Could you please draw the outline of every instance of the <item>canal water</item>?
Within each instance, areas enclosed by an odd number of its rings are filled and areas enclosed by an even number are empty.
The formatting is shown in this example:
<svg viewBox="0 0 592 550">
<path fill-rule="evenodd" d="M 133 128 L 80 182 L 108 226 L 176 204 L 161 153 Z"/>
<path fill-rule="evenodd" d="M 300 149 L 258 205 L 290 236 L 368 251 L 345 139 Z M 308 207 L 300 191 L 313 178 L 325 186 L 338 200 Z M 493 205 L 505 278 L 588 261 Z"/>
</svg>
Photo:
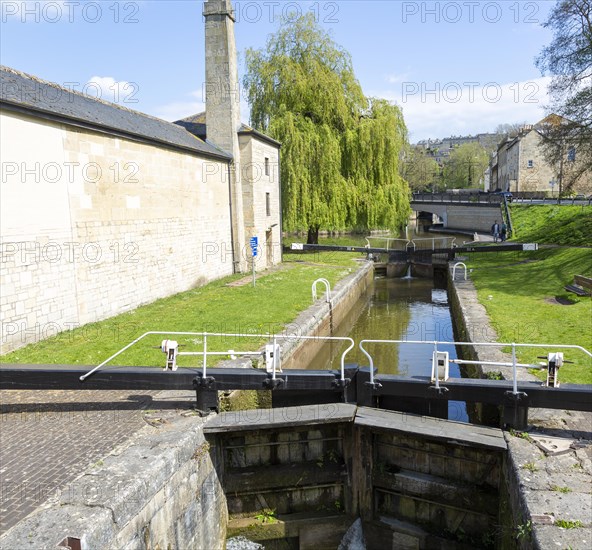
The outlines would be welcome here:
<svg viewBox="0 0 592 550">
<path fill-rule="evenodd" d="M 403 278 L 376 277 L 372 288 L 357 301 L 341 324 L 334 328 L 336 336 L 350 336 L 358 344 L 363 339 L 413 341 L 454 341 L 454 334 L 445 281 L 407 276 Z M 410 377 L 431 375 L 433 344 L 409 344 L 404 342 L 395 344 L 367 344 L 365 347 L 371 355 L 379 374 L 396 374 Z M 339 369 L 341 356 L 345 346 L 335 343 L 327 344 L 307 368 L 313 369 Z M 468 421 L 465 402 L 449 402 L 449 420 Z M 356 347 L 346 356 L 346 363 L 356 363 L 363 366 L 368 366 L 368 358 Z M 454 345 L 441 345 L 437 350 L 448 352 L 450 359 L 457 359 L 457 354 Z M 459 365 L 450 364 L 450 377 L 461 377 Z"/>
</svg>

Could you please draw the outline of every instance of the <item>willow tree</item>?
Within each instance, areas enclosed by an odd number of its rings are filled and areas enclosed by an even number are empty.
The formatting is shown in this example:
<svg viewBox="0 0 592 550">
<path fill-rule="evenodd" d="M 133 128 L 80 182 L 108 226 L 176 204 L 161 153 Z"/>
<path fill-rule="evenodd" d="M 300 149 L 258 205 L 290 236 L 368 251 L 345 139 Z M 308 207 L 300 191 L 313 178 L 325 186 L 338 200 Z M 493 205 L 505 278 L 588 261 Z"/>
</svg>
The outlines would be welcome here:
<svg viewBox="0 0 592 550">
<path fill-rule="evenodd" d="M 399 174 L 399 158 L 407 140 L 407 132 L 400 109 L 384 100 L 372 100 L 365 97 L 354 73 L 350 55 L 333 41 L 328 34 L 317 25 L 312 13 L 283 23 L 276 34 L 269 37 L 265 50 L 247 50 L 244 82 L 251 110 L 251 125 L 282 142 L 281 170 L 284 231 L 308 231 L 308 242 L 317 242 L 319 229 L 334 230 L 384 228 L 395 229 L 403 225 L 409 213 L 408 186 Z"/>
</svg>

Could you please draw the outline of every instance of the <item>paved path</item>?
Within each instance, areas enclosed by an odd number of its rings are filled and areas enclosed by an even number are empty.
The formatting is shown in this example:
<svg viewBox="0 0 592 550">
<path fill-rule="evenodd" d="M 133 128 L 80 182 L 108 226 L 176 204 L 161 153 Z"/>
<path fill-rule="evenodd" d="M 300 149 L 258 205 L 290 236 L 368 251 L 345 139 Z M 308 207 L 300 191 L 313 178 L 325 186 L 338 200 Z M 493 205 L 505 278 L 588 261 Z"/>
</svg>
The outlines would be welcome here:
<svg viewBox="0 0 592 550">
<path fill-rule="evenodd" d="M 171 392 L 123 391 L 42 391 L 1 390 L 0 395 L 0 535 L 18 522 L 49 498 L 55 498 L 68 489 L 68 485 L 88 467 L 100 463 L 101 459 L 145 425 L 143 410 L 175 408 L 190 405 L 187 401 L 180 403 Z"/>
</svg>

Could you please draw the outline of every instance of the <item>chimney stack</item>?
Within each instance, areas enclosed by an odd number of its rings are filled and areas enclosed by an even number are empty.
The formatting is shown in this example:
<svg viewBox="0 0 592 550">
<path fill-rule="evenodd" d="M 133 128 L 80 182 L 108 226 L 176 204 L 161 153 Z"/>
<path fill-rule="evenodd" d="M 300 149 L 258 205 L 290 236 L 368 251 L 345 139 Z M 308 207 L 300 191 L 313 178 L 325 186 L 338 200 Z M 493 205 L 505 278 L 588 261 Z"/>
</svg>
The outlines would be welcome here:
<svg viewBox="0 0 592 550">
<path fill-rule="evenodd" d="M 206 51 L 206 78 L 205 82 L 206 104 L 206 116 L 207 136 L 208 140 L 235 157 L 235 162 L 238 162 L 238 138 L 237 133 L 240 128 L 240 93 L 238 75 L 237 53 L 234 32 L 234 11 L 230 0 L 209 0 L 204 3 Z"/>
<path fill-rule="evenodd" d="M 206 124 L 207 140 L 234 157 L 229 171 L 231 199 L 232 246 L 235 272 L 242 272 L 247 268 L 242 252 L 245 243 L 245 231 L 242 187 L 240 176 L 240 153 L 238 135 L 241 123 L 240 116 L 240 94 L 236 45 L 234 31 L 234 11 L 230 0 L 208 0 L 204 2 L 206 73 L 205 77 L 206 111 Z"/>
</svg>

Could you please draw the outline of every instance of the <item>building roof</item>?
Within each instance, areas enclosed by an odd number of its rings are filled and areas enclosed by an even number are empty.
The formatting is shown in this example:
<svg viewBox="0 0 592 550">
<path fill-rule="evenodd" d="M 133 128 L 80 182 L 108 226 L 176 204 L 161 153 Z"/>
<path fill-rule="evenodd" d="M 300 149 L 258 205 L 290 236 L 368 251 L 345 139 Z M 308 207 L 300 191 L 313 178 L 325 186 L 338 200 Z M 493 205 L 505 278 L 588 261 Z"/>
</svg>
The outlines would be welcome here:
<svg viewBox="0 0 592 550">
<path fill-rule="evenodd" d="M 202 156 L 213 157 L 228 162 L 232 157 L 220 149 L 206 142 L 177 124 L 172 123 L 99 99 L 91 97 L 5 66 L 0 66 L 0 102 L 5 109 L 34 114 L 41 117 L 125 138 L 181 150 Z"/>
<path fill-rule="evenodd" d="M 174 123 L 183 127 L 194 135 L 204 140 L 205 140 L 207 136 L 206 115 L 205 111 L 179 120 Z M 238 132 L 239 135 L 251 135 L 275 147 L 279 148 L 281 147 L 281 143 L 243 123 L 242 122 Z"/>
</svg>

